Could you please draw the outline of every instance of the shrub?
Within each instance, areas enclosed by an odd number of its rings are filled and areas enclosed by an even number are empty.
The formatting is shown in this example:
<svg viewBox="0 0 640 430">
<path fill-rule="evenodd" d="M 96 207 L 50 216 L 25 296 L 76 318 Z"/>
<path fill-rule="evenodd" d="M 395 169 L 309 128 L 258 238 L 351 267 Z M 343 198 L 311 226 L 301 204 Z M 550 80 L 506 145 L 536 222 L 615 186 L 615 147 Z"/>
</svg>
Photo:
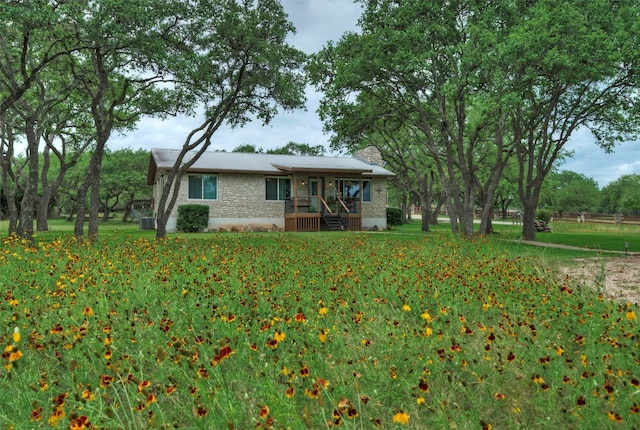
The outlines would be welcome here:
<svg viewBox="0 0 640 430">
<path fill-rule="evenodd" d="M 547 223 L 551 220 L 552 212 L 548 210 L 544 209 L 541 209 L 536 212 L 536 220 L 540 220 L 545 222 L 546 223 Z"/>
<path fill-rule="evenodd" d="M 186 232 L 198 232 L 203 230 L 208 226 L 209 216 L 209 207 L 206 205 L 188 204 L 186 205 L 182 205 L 178 207 L 178 213 L 177 226 L 178 230 Z"/>
<path fill-rule="evenodd" d="M 403 213 L 402 209 L 398 208 L 387 208 L 387 222 L 388 226 L 397 226 L 402 225 L 403 217 Z"/>
</svg>

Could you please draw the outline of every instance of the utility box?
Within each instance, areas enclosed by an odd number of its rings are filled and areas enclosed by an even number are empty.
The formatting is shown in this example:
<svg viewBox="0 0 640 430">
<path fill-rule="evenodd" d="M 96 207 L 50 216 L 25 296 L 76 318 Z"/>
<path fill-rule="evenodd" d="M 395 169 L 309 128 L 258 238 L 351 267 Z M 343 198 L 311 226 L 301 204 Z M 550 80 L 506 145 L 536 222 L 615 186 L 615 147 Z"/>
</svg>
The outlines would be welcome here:
<svg viewBox="0 0 640 430">
<path fill-rule="evenodd" d="M 155 219 L 151 217 L 141 217 L 139 221 L 141 225 L 139 225 L 141 230 L 154 230 L 155 228 Z"/>
</svg>

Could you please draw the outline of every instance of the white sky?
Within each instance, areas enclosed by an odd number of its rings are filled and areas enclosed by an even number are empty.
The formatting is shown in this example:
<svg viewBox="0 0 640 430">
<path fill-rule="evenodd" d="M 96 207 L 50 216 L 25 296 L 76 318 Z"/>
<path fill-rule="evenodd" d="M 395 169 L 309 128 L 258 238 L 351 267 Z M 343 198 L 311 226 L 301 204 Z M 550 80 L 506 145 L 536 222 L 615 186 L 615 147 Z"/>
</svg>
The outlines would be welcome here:
<svg viewBox="0 0 640 430">
<path fill-rule="evenodd" d="M 283 146 L 290 141 L 312 145 L 323 145 L 328 149 L 329 136 L 322 133 L 322 124 L 316 112 L 321 95 L 308 88 L 307 93 L 307 110 L 293 113 L 282 113 L 267 126 L 263 126 L 257 122 L 249 124 L 241 129 L 221 129 L 215 134 L 211 150 L 223 150 L 230 151 L 241 144 L 252 144 L 265 150 Z M 362 11 L 361 5 L 348 0 L 281 0 L 283 5 L 297 31 L 288 42 L 307 53 L 317 52 L 330 40 L 337 41 L 346 31 L 357 31 L 357 21 Z M 567 149 L 575 151 L 574 158 L 566 161 L 560 168 L 583 174 L 595 180 L 601 187 L 625 174 L 640 173 L 640 142 L 625 143 L 617 148 L 613 154 L 607 154 L 595 145 L 588 132 L 575 133 Z M 129 148 L 179 148 L 190 131 L 200 123 L 201 118 L 177 118 L 163 121 L 158 119 L 150 118 L 141 121 L 136 130 L 125 135 L 113 135 L 109 144 L 110 149 Z"/>
</svg>

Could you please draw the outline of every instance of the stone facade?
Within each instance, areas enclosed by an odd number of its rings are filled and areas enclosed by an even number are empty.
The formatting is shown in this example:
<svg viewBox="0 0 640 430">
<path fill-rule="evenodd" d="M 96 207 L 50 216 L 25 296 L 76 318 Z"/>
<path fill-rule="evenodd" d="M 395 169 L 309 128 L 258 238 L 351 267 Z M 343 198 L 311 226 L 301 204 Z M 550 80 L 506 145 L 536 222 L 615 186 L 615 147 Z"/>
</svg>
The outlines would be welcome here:
<svg viewBox="0 0 640 430">
<path fill-rule="evenodd" d="M 374 226 L 380 229 L 386 229 L 387 227 L 386 210 L 388 201 L 387 193 L 386 180 L 379 178 L 372 179 L 371 202 L 362 202 L 362 229 L 372 229 Z"/>
<path fill-rule="evenodd" d="M 266 190 L 265 179 L 270 176 L 255 174 L 239 174 L 221 173 L 215 175 L 217 179 L 217 200 L 188 199 L 188 176 L 183 177 L 179 192 L 179 196 L 167 225 L 167 231 L 176 231 L 177 209 L 180 205 L 189 204 L 205 204 L 210 206 L 208 230 L 271 230 L 284 228 L 285 201 L 266 201 Z M 382 178 L 371 178 L 371 201 L 361 203 L 362 229 L 369 229 L 375 226 L 380 229 L 386 229 L 386 217 L 387 197 L 386 180 Z M 309 176 L 278 176 L 291 178 L 292 187 L 297 188 L 291 192 L 300 199 L 309 199 Z M 154 186 L 154 200 L 158 202 L 164 181 L 164 177 L 160 175 Z M 325 177 L 325 193 L 330 194 L 334 191 L 337 178 Z"/>
</svg>

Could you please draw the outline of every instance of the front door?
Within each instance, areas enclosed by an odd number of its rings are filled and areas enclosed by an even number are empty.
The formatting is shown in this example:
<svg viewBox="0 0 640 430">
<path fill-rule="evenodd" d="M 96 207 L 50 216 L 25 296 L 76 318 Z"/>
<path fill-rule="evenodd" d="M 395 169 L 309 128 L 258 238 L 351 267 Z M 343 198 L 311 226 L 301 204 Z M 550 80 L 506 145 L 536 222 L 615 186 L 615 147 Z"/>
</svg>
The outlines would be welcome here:
<svg viewBox="0 0 640 430">
<path fill-rule="evenodd" d="M 318 197 L 320 181 L 319 178 L 310 178 L 309 183 L 309 189 L 310 203 L 312 208 L 309 212 L 316 212 L 319 207 L 319 201 Z"/>
<path fill-rule="evenodd" d="M 338 195 L 338 186 L 336 178 L 329 178 L 325 178 L 326 184 L 323 181 L 323 187 L 322 189 L 323 193 L 323 197 L 329 207 L 328 212 L 336 212 L 336 202 Z M 325 207 L 322 212 L 327 211 Z"/>
</svg>

